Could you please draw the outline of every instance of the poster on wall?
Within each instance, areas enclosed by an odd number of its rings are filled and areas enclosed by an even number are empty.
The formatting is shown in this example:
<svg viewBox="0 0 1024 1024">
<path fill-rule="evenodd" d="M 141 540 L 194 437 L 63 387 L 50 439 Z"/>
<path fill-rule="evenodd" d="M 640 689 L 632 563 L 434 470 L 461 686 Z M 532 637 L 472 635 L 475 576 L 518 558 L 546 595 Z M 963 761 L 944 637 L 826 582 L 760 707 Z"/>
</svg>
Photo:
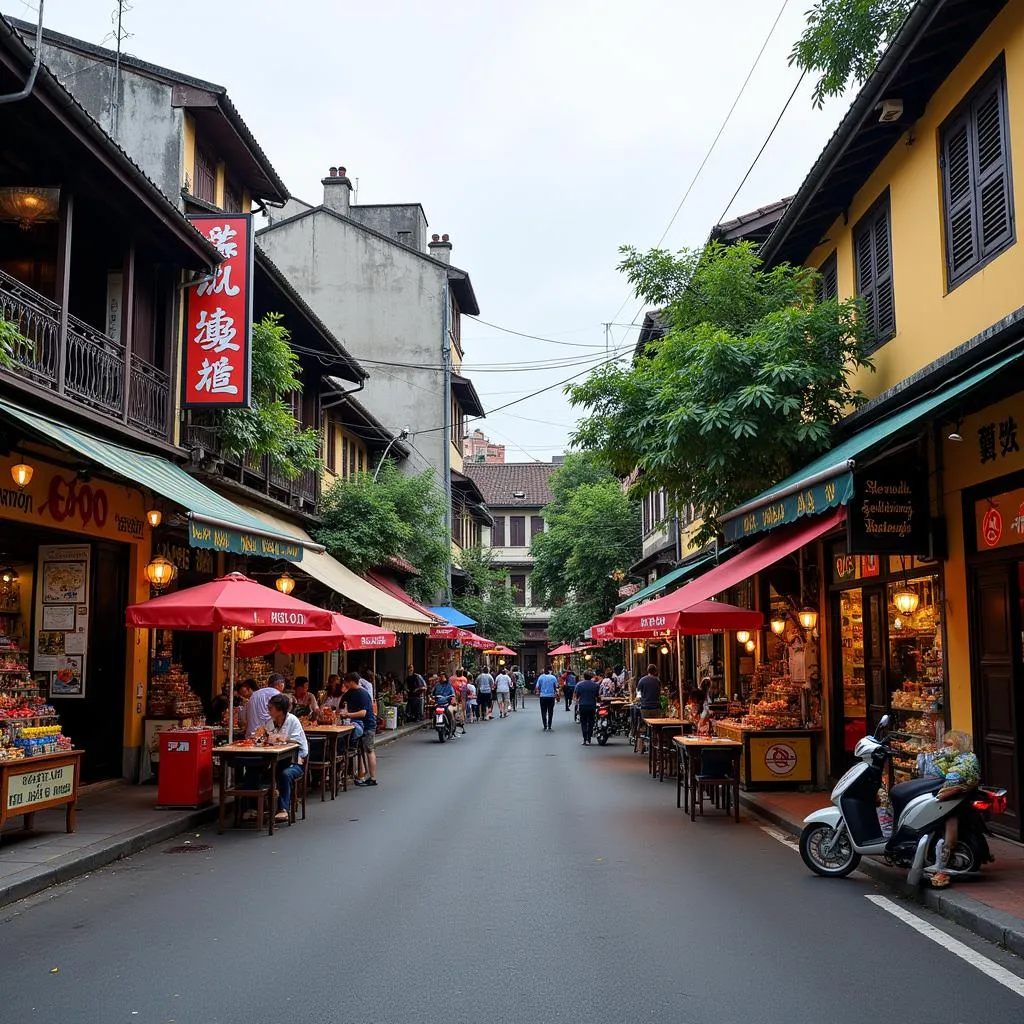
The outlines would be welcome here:
<svg viewBox="0 0 1024 1024">
<path fill-rule="evenodd" d="M 38 583 L 35 602 L 34 672 L 48 674 L 50 696 L 56 698 L 81 698 L 85 696 L 84 679 L 89 615 L 90 549 L 88 545 L 41 545 L 38 552 Z"/>
</svg>

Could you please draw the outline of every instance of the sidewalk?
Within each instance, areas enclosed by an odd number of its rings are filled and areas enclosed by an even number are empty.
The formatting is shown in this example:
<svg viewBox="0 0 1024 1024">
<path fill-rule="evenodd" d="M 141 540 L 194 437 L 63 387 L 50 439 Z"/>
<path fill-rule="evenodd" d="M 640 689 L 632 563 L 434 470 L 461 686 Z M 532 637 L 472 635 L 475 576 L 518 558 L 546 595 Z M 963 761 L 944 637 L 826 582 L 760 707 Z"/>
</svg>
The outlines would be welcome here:
<svg viewBox="0 0 1024 1024">
<path fill-rule="evenodd" d="M 61 807 L 36 813 L 34 831 L 23 831 L 21 817 L 9 821 L 0 832 L 0 907 L 89 872 L 216 819 L 218 811 L 216 793 L 213 806 L 197 810 L 183 809 L 155 810 L 157 788 L 153 785 L 135 785 L 119 781 L 85 788 L 77 804 L 77 831 L 71 834 L 65 833 L 65 809 Z M 377 749 L 425 727 L 427 723 L 414 723 L 377 735 Z"/>
<path fill-rule="evenodd" d="M 1019 955 L 1024 955 L 1024 847 L 995 837 L 988 838 L 996 862 L 986 865 L 980 879 L 965 880 L 940 891 L 926 886 L 913 895 L 931 909 Z M 782 792 L 741 792 L 741 803 L 751 812 L 775 824 L 793 836 L 799 836 L 804 817 L 828 804 L 828 793 Z M 861 861 L 859 870 L 901 892 L 907 893 L 906 871 L 888 866 L 876 860 L 866 858 Z"/>
</svg>

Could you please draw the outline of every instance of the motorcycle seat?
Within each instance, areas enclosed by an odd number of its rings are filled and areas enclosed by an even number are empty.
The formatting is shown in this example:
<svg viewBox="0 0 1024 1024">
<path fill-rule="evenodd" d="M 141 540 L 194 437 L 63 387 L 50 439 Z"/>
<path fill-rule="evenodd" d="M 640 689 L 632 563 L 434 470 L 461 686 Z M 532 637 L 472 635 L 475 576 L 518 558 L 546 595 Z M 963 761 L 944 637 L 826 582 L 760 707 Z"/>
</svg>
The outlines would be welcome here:
<svg viewBox="0 0 1024 1024">
<path fill-rule="evenodd" d="M 933 776 L 926 777 L 897 784 L 889 790 L 889 795 L 892 806 L 894 820 L 898 821 L 903 810 L 916 797 L 929 793 L 936 794 L 943 784 L 943 779 Z"/>
</svg>

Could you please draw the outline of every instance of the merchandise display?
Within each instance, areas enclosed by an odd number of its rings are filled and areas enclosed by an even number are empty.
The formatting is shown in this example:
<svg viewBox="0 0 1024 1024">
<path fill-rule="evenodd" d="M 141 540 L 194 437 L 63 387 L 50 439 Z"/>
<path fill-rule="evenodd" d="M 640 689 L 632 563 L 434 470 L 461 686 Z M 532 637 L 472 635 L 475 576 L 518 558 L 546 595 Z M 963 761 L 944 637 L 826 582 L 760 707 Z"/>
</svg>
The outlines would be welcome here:
<svg viewBox="0 0 1024 1024">
<path fill-rule="evenodd" d="M 200 724 L 206 719 L 202 702 L 189 686 L 188 675 L 180 665 L 156 659 L 154 663 L 155 670 L 151 676 L 149 686 L 147 708 L 148 715 L 154 717 L 175 717 L 181 719 L 183 725 Z"/>
</svg>

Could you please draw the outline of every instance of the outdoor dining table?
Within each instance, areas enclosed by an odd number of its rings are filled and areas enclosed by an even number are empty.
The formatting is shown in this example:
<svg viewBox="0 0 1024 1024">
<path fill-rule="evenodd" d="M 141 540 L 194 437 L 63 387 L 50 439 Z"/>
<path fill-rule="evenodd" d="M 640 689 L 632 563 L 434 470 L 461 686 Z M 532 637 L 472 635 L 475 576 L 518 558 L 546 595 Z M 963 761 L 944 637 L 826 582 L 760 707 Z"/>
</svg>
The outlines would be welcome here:
<svg viewBox="0 0 1024 1024">
<path fill-rule="evenodd" d="M 729 739 L 706 736 L 690 735 L 673 737 L 673 741 L 679 753 L 677 771 L 677 807 L 680 807 L 680 792 L 684 795 L 684 811 L 689 809 L 691 821 L 695 821 L 696 813 L 697 776 L 700 771 L 700 761 L 703 751 L 711 749 L 728 751 L 732 757 L 732 782 L 735 821 L 739 823 L 739 762 L 743 748 L 742 742 Z M 690 761 L 691 757 L 696 761 L 693 765 Z"/>
<path fill-rule="evenodd" d="M 668 730 L 673 728 L 681 730 L 687 723 L 681 718 L 657 718 L 652 717 L 644 719 L 648 734 L 649 772 L 652 776 L 660 781 L 664 779 L 665 749 L 665 734 Z"/>
<path fill-rule="evenodd" d="M 219 802 L 218 832 L 223 834 L 226 802 L 226 796 L 239 788 L 234 776 L 238 769 L 238 762 L 250 759 L 260 759 L 263 763 L 262 768 L 270 768 L 268 830 L 268 834 L 272 835 L 276 829 L 274 820 L 277 804 L 277 791 L 276 770 L 278 763 L 284 760 L 290 760 L 299 749 L 299 745 L 295 743 L 272 745 L 255 745 L 236 743 L 213 748 L 213 755 L 221 760 L 222 768 Z M 232 774 L 231 787 L 227 784 L 229 768 Z M 261 830 L 263 824 L 257 821 L 257 831 Z"/>
<path fill-rule="evenodd" d="M 339 781 L 336 767 L 339 761 L 338 750 L 340 741 L 344 738 L 344 753 L 346 761 L 351 736 L 355 731 L 355 725 L 318 724 L 314 725 L 303 724 L 303 728 L 307 736 L 323 736 L 326 740 L 326 747 L 325 760 L 332 765 L 331 780 L 331 799 L 335 800 Z M 347 768 L 342 773 L 345 780 L 344 788 L 347 792 Z"/>
</svg>

